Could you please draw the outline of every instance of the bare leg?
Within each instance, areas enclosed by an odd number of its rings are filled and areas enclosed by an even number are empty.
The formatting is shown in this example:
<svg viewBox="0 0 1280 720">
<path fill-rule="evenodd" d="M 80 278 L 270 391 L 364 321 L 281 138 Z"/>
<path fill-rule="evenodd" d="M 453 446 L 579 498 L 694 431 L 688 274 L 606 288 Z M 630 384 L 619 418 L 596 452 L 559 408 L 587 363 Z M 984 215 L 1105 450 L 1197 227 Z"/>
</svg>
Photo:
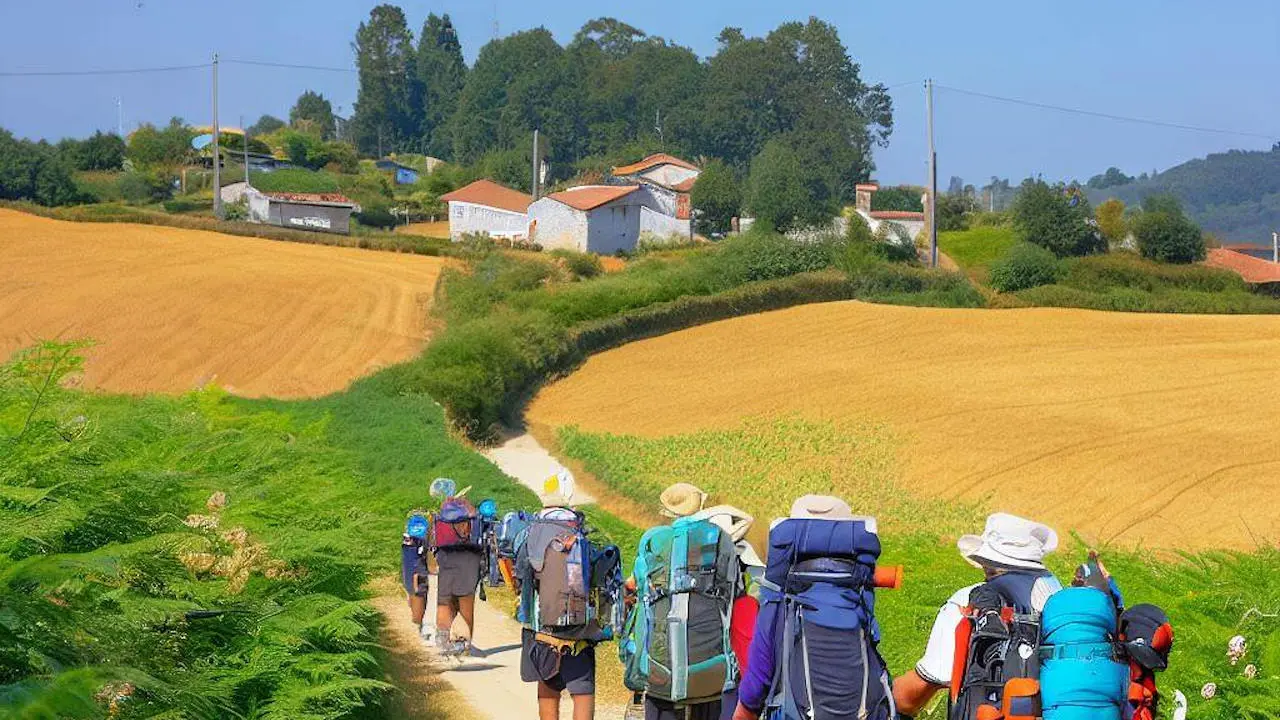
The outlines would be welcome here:
<svg viewBox="0 0 1280 720">
<path fill-rule="evenodd" d="M 593 720 L 595 700 L 594 694 L 584 694 L 582 695 L 572 695 L 573 706 L 573 720 Z"/>
<path fill-rule="evenodd" d="M 457 600 L 451 597 L 447 602 L 437 604 L 436 620 L 437 630 L 437 635 L 441 643 L 447 643 L 451 638 L 451 629 L 456 612 Z"/>
<path fill-rule="evenodd" d="M 553 689 L 543 682 L 537 683 L 537 693 L 539 713 L 539 720 L 559 720 L 560 698 L 561 694 Z"/>
<path fill-rule="evenodd" d="M 409 601 L 411 610 L 412 621 L 420 629 L 423 623 L 426 605 L 426 598 L 415 596 L 411 596 Z"/>
<path fill-rule="evenodd" d="M 468 639 L 473 640 L 475 636 L 475 595 L 461 597 L 457 599 L 459 613 L 466 624 L 468 629 Z"/>
</svg>

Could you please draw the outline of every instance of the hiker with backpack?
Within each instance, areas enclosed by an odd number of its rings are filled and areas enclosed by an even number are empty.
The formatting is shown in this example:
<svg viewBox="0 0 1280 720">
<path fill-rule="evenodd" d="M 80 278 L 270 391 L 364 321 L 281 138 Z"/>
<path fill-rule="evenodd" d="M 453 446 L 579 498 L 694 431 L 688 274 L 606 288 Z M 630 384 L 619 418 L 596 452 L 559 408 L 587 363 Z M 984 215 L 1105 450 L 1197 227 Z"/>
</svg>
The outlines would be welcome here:
<svg viewBox="0 0 1280 720">
<path fill-rule="evenodd" d="M 856 717 L 862 720 L 893 720 L 895 709 L 886 666 L 878 648 L 880 633 L 875 617 L 875 588 L 899 586 L 901 568 L 877 568 L 881 548 L 875 518 L 855 516 L 845 501 L 831 496 L 807 495 L 795 500 L 789 516 L 770 527 L 767 566 L 759 581 L 761 598 L 759 613 L 746 670 L 741 680 L 734 720 L 827 720 Z"/>
<path fill-rule="evenodd" d="M 691 484 L 677 482 L 660 495 L 661 514 L 674 522 L 647 530 L 639 544 L 633 577 L 627 585 L 635 594 L 619 643 L 619 655 L 624 665 L 624 682 L 642 704 L 645 720 L 720 720 L 726 696 L 735 705 L 739 663 L 735 650 L 745 652 L 752 629 L 743 630 L 742 623 L 755 624 L 755 601 L 746 592 L 745 563 L 764 566 L 744 537 L 752 522 L 751 516 L 730 506 L 704 507 L 707 494 Z M 746 643 L 733 641 L 745 637 Z"/>
<path fill-rule="evenodd" d="M 429 587 L 429 578 L 426 565 L 426 555 L 424 550 L 428 534 L 429 524 L 425 515 L 415 511 L 407 520 L 406 529 L 402 536 L 402 551 L 401 556 L 402 582 L 411 612 L 411 619 L 421 634 Z"/>
<path fill-rule="evenodd" d="M 597 547 L 589 540 L 584 516 L 570 506 L 575 482 L 567 471 L 560 471 L 544 485 L 543 508 L 531 517 L 516 541 L 515 584 L 519 597 L 517 616 L 522 624 L 521 680 L 536 684 L 540 720 L 558 720 L 561 696 L 566 690 L 572 699 L 574 720 L 591 720 L 594 715 L 595 698 L 596 644 L 613 636 L 614 605 L 622 585 L 620 554 L 616 546 Z"/>
<path fill-rule="evenodd" d="M 922 710 L 939 691 L 951 688 L 951 720 L 975 720 L 983 707 L 1000 700 L 1008 680 L 1032 677 L 1038 665 L 1039 617 L 1052 596 L 1063 589 L 1060 581 L 1045 567 L 1044 558 L 1058 547 L 1058 534 L 1046 525 L 1004 513 L 989 515 L 982 535 L 963 535 L 956 544 L 964 560 L 984 572 L 985 581 L 957 590 L 937 613 L 924 655 L 914 668 L 895 680 L 892 695 L 901 715 L 910 717 Z"/>
<path fill-rule="evenodd" d="M 468 488 L 455 493 L 453 480 L 439 479 L 433 485 L 433 493 L 445 495 L 440 510 L 432 516 L 431 545 L 437 566 L 436 643 L 443 653 L 461 655 L 468 652 L 475 634 L 475 595 L 480 582 L 482 569 L 482 527 L 477 511 L 465 497 Z M 459 614 L 468 629 L 468 637 L 454 638 L 452 627 Z"/>
</svg>

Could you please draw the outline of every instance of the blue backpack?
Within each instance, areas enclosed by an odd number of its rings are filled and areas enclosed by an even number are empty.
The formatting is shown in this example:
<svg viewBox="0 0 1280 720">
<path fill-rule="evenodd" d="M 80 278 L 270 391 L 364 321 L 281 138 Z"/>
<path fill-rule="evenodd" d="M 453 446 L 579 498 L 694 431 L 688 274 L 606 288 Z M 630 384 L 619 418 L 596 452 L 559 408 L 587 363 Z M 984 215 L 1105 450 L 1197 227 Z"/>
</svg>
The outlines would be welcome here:
<svg viewBox="0 0 1280 720">
<path fill-rule="evenodd" d="M 732 606 L 742 582 L 737 552 L 732 537 L 717 525 L 705 519 L 681 518 L 668 525 L 649 529 L 640 540 L 633 574 L 637 581 L 637 601 L 627 617 L 619 642 L 619 655 L 624 665 L 624 683 L 631 690 L 674 703 L 697 703 L 719 699 L 725 690 L 735 687 L 739 673 L 729 638 Z"/>
<path fill-rule="evenodd" d="M 776 659 L 767 705 L 767 716 L 773 720 L 827 720 L 835 718 L 861 718 L 867 720 L 890 720 L 896 715 L 886 666 L 878 650 L 880 631 L 874 612 L 875 571 L 881 548 L 872 518 L 849 520 L 785 519 L 770 530 L 767 568 L 761 584 L 761 620 L 756 632 L 773 632 Z"/>
<path fill-rule="evenodd" d="M 1116 606 L 1108 594 L 1088 586 L 1063 589 L 1050 597 L 1041 615 L 1041 650 L 1040 689 L 1044 720 L 1120 720 L 1127 705 L 1130 674 L 1128 665 L 1118 660 L 1119 654 Z"/>
</svg>

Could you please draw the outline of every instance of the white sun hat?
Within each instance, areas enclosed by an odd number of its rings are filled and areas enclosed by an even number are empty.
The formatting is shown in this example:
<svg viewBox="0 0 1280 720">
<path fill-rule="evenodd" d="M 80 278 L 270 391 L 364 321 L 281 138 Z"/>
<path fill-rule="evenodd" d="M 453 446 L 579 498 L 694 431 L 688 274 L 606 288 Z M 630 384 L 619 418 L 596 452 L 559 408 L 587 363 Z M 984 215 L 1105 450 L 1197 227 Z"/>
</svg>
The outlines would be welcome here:
<svg viewBox="0 0 1280 720">
<path fill-rule="evenodd" d="M 988 516 L 983 535 L 963 535 L 956 544 L 962 556 L 974 566 L 981 568 L 1040 570 L 1046 569 L 1043 562 L 1046 555 L 1057 549 L 1059 542 L 1058 534 L 1046 525 L 1006 513 L 996 513 Z"/>
<path fill-rule="evenodd" d="M 557 507 L 570 507 L 576 484 L 573 475 L 566 468 L 562 468 L 544 480 L 541 496 L 542 503 L 544 508 Z"/>
</svg>

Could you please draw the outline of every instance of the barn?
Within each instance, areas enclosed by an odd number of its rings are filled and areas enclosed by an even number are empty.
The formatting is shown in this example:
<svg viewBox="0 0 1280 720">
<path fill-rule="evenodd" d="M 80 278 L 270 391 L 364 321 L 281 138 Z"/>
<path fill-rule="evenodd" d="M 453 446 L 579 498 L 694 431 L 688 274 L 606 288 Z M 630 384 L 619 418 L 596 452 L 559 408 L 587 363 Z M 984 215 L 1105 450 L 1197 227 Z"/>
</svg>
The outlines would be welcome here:
<svg viewBox="0 0 1280 720">
<path fill-rule="evenodd" d="M 250 187 L 242 194 L 248 201 L 249 221 L 275 225 L 289 228 L 349 235 L 351 214 L 360 210 L 359 206 L 344 196 L 338 194 L 276 193 L 264 193 Z"/>
<path fill-rule="evenodd" d="M 450 237 L 455 243 L 470 233 L 511 240 L 526 238 L 530 229 L 527 212 L 534 199 L 529 195 L 488 180 L 479 180 L 443 196 L 440 199 L 448 204 Z"/>
<path fill-rule="evenodd" d="M 701 171 L 695 164 L 667 154 L 660 153 L 651 155 L 636 163 L 612 168 L 612 175 L 621 181 L 648 186 L 653 191 L 653 195 L 660 204 L 662 212 L 681 221 L 690 219 L 690 192 Z"/>
<path fill-rule="evenodd" d="M 548 249 L 569 249 L 600 254 L 611 254 L 635 249 L 642 235 L 649 234 L 663 239 L 682 232 L 687 235 L 689 224 L 664 213 L 662 204 L 653 189 L 644 185 L 594 185 L 576 187 L 541 198 L 528 207 L 530 240 Z"/>
</svg>

